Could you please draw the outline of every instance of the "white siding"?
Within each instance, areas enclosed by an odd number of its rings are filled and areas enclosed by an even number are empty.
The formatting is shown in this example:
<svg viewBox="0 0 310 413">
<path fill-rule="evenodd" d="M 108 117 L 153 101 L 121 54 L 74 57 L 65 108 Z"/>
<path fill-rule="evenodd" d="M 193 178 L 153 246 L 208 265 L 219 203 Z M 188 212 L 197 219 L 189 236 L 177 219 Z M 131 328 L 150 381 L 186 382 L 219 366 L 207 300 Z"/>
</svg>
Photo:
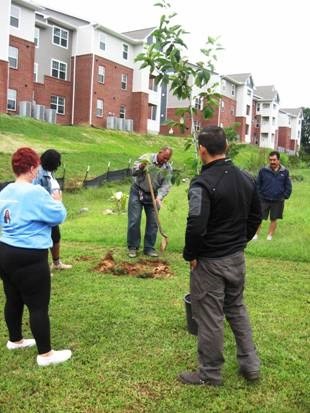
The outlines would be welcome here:
<svg viewBox="0 0 310 413">
<path fill-rule="evenodd" d="M 0 60 L 7 61 L 8 61 L 9 39 L 9 29 L 10 13 L 11 1 L 9 0 L 0 0 L 0 36 L 1 40 L 0 45 Z"/>
<path fill-rule="evenodd" d="M 23 7 L 18 5 L 15 6 L 20 8 L 20 15 L 19 26 L 18 28 L 11 26 L 9 26 L 10 30 L 10 34 L 12 35 L 31 42 L 34 42 L 35 20 L 35 12 L 32 10 Z M 2 8 L 2 4 L 3 0 L 1 0 L 1 6 Z M 5 2 L 8 0 L 4 0 Z"/>
</svg>

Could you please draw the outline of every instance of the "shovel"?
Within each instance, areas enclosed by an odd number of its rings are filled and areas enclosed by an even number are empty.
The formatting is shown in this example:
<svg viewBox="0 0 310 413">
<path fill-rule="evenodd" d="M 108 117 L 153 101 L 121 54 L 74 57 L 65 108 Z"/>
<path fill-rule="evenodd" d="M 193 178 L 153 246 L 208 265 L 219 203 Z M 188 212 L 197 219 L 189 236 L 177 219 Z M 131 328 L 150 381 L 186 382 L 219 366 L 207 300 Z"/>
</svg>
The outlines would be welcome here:
<svg viewBox="0 0 310 413">
<path fill-rule="evenodd" d="M 160 251 L 164 252 L 166 248 L 168 243 L 168 237 L 163 231 L 160 222 L 159 217 L 158 210 L 155 197 L 154 192 L 152 185 L 151 178 L 149 173 L 146 169 L 146 175 L 150 192 L 155 213 L 155 218 L 159 231 L 163 238 L 162 239 L 160 246 Z"/>
</svg>

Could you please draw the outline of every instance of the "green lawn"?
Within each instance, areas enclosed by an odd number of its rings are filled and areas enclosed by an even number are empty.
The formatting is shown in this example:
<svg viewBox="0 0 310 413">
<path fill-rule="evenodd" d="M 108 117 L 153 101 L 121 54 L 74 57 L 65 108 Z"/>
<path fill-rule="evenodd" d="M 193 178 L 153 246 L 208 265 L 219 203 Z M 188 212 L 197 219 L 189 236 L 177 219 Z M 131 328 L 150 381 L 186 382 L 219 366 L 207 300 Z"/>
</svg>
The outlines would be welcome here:
<svg viewBox="0 0 310 413">
<path fill-rule="evenodd" d="M 110 196 L 118 189 L 128 193 L 129 183 L 109 185 L 98 189 L 65 192 L 64 201 L 68 210 L 68 218 L 62 227 L 62 248 L 64 261 L 74 264 L 73 270 L 55 274 L 52 280 L 52 296 L 50 310 L 53 345 L 55 349 L 68 347 L 74 351 L 72 359 L 62 365 L 38 369 L 35 360 L 36 352 L 34 348 L 18 352 L 6 351 L 7 332 L 3 317 L 0 318 L 0 375 L 0 412 L 57 412 L 107 413 L 112 412 L 165 412 L 169 413 L 216 412 L 305 413 L 310 411 L 309 292 L 310 170 L 300 170 L 295 173 L 305 176 L 303 182 L 293 182 L 293 196 L 286 204 L 285 215 L 272 242 L 266 241 L 266 222 L 263 227 L 261 238 L 256 242 L 251 242 L 247 249 L 247 284 L 245 296 L 253 327 L 255 341 L 262 361 L 262 379 L 258 385 L 248 385 L 237 373 L 234 339 L 227 325 L 225 331 L 225 364 L 223 372 L 224 386 L 216 389 L 186 386 L 181 385 L 175 378 L 180 371 L 196 368 L 196 338 L 187 333 L 183 298 L 189 289 L 188 266 L 181 257 L 187 211 L 186 194 L 188 182 L 173 187 L 161 211 L 162 226 L 169 236 L 169 245 L 164 257 L 172 268 L 173 276 L 165 280 L 145 279 L 97 273 L 94 268 L 110 249 L 118 261 L 127 260 L 125 244 L 127 219 L 126 214 L 105 215 L 105 209 L 114 207 Z M 119 134 L 87 128 L 47 126 L 38 122 L 21 120 L 20 125 L 10 119 L 0 117 L 0 179 L 8 178 L 9 156 L 14 148 L 23 145 L 31 145 L 41 151 L 49 147 L 55 147 L 63 152 L 70 179 L 80 180 L 88 163 L 92 162 L 93 175 L 103 172 L 109 158 L 118 167 L 149 149 L 155 150 L 167 141 L 175 148 L 175 163 L 181 166 L 190 163 L 190 152 L 184 153 L 182 140 Z M 25 336 L 30 336 L 27 311 L 24 318 Z M 0 309 L 4 306 L 3 292 L 0 290 Z M 88 208 L 87 212 L 80 212 L 81 208 Z"/>
</svg>

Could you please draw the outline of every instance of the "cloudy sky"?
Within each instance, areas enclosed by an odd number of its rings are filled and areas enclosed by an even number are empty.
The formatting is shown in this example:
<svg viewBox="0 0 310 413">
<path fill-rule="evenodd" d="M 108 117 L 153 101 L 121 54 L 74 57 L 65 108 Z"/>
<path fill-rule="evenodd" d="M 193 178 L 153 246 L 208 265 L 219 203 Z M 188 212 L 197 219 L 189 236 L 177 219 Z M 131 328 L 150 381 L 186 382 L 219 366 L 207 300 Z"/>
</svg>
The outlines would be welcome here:
<svg viewBox="0 0 310 413">
<path fill-rule="evenodd" d="M 195 61 L 199 59 L 199 50 L 203 47 L 208 36 L 219 37 L 224 50 L 218 55 L 217 71 L 222 74 L 245 73 L 252 73 L 255 85 L 260 86 L 273 84 L 279 92 L 281 108 L 288 108 L 304 106 L 310 108 L 310 71 L 309 52 L 310 26 L 308 22 L 308 11 L 307 0 L 295 0 L 291 2 L 281 2 L 277 0 L 261 0 L 257 2 L 246 0 L 220 0 L 216 1 L 198 0 L 183 1 L 179 0 L 170 0 L 172 10 L 178 14 L 173 21 L 180 24 L 190 33 L 185 39 L 189 49 L 188 55 Z M 66 12 L 73 15 L 97 22 L 114 30 L 120 32 L 156 26 L 163 9 L 153 6 L 156 0 L 89 0 L 81 2 L 76 0 L 34 0 L 37 4 Z"/>
</svg>

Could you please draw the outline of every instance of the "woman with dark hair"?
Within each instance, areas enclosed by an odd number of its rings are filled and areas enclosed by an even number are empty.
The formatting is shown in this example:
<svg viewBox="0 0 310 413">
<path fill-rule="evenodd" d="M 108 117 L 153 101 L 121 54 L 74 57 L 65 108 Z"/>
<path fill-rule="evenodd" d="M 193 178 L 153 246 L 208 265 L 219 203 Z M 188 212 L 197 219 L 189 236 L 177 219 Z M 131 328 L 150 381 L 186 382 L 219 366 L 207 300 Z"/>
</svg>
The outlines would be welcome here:
<svg viewBox="0 0 310 413">
<path fill-rule="evenodd" d="M 42 187 L 33 185 L 32 182 L 37 173 L 40 162 L 38 154 L 30 148 L 20 148 L 12 155 L 12 168 L 16 177 L 15 182 L 8 185 L 0 192 L 0 224 L 1 228 L 0 245 L 0 274 L 2 279 L 6 299 L 4 313 L 9 334 L 8 349 L 12 350 L 35 346 L 38 348 L 37 362 L 40 367 L 64 362 L 71 357 L 71 350 L 56 351 L 51 349 L 50 330 L 50 324 L 48 312 L 51 286 L 50 271 L 48 264 L 48 250 L 51 246 L 51 227 L 62 223 L 66 216 L 66 211 L 61 201 L 61 192 L 56 192 L 50 196 Z M 24 305 L 28 307 L 30 319 L 30 326 L 34 339 L 24 339 L 22 333 L 22 318 Z"/>
<path fill-rule="evenodd" d="M 57 169 L 61 164 L 61 156 L 59 152 L 53 149 L 49 149 L 41 155 L 41 165 L 39 168 L 38 173 L 36 177 L 33 182 L 34 184 L 38 184 L 45 188 L 50 194 L 60 191 L 60 187 L 54 175 L 54 174 Z M 60 238 L 61 240 L 60 229 L 58 225 L 53 227 L 51 233 L 53 244 L 50 250 L 51 252 L 53 262 L 51 266 L 51 270 L 60 270 L 71 269 L 72 265 L 67 264 L 63 263 L 60 259 Z"/>
</svg>

